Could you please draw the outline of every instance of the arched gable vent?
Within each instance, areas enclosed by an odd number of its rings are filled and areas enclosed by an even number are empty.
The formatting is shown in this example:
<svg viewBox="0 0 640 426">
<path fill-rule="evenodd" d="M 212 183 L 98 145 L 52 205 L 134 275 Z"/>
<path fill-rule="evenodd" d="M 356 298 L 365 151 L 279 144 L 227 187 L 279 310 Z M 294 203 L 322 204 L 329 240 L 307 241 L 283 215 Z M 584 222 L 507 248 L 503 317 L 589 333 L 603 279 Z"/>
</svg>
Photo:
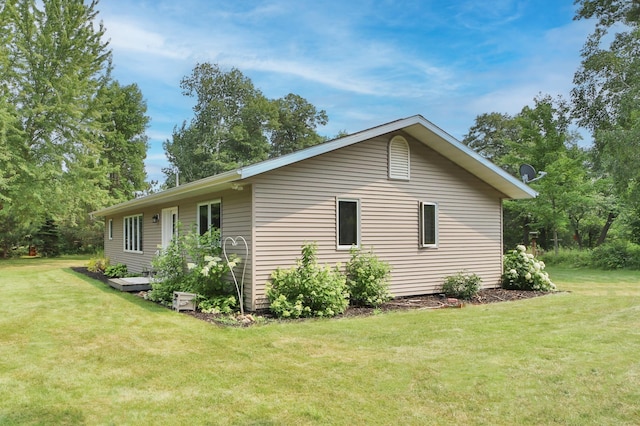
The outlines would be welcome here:
<svg viewBox="0 0 640 426">
<path fill-rule="evenodd" d="M 388 148 L 388 170 L 389 178 L 391 179 L 410 180 L 410 154 L 409 145 L 405 138 L 401 136 L 395 136 L 390 140 Z"/>
</svg>

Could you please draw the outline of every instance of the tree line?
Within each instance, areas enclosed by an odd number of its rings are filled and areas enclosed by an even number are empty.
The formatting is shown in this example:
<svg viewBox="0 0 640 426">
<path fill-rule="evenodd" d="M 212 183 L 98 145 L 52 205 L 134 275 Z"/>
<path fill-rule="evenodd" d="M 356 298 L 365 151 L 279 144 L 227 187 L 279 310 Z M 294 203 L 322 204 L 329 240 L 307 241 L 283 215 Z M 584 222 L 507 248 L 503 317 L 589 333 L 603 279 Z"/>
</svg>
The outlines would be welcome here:
<svg viewBox="0 0 640 426">
<path fill-rule="evenodd" d="M 60 247 L 44 244 L 52 235 L 65 234 L 70 245 L 100 243 L 100 225 L 92 222 L 87 213 L 110 203 L 128 200 L 147 186 L 143 162 L 147 148 L 146 126 L 149 120 L 141 91 L 135 84 L 122 85 L 111 77 L 111 52 L 105 39 L 105 28 L 97 22 L 97 0 L 87 4 L 78 0 L 5 0 L 0 3 L 0 255 L 6 256 L 12 247 L 27 244 L 45 245 L 49 254 L 56 254 Z"/>
<path fill-rule="evenodd" d="M 578 0 L 575 20 L 590 19 L 595 21 L 595 29 L 587 39 L 581 52 L 582 61 L 574 76 L 574 85 L 570 101 L 542 94 L 536 98 L 532 107 L 526 106 L 516 115 L 493 112 L 479 115 L 462 142 L 516 176 L 520 164 L 527 163 L 548 174 L 530 185 L 540 193 L 535 200 L 505 202 L 505 244 L 510 247 L 520 242 L 528 243 L 532 232 L 538 233 L 538 241 L 544 248 L 557 250 L 559 246 L 590 248 L 603 244 L 613 229 L 617 237 L 640 245 L 640 3 L 632 0 Z M 580 135 L 569 130 L 572 122 L 589 131 L 593 138 L 593 146 L 580 148 Z"/>
<path fill-rule="evenodd" d="M 112 55 L 103 25 L 98 20 L 98 0 L 0 0 L 0 256 L 9 254 L 12 248 L 36 243 L 52 254 L 61 248 L 50 242 L 62 239 L 66 252 L 81 247 L 101 246 L 102 223 L 91 220 L 86 213 L 154 190 L 143 169 L 148 147 L 146 103 L 137 84 L 123 85 L 112 77 Z M 640 244 L 640 58 L 640 4 L 633 0 L 576 0 L 576 18 L 595 21 L 595 29 L 583 44 L 581 65 L 574 75 L 574 87 L 569 100 L 542 93 L 515 115 L 491 111 L 478 116 L 462 142 L 517 177 L 519 164 L 528 163 L 548 174 L 530 185 L 541 194 L 536 199 L 505 202 L 505 247 L 526 241 L 537 231 L 539 243 L 549 250 L 560 246 L 595 247 L 612 235 Z M 270 100 L 237 68 L 226 70 L 216 64 L 200 63 L 179 83 L 184 95 L 194 99 L 193 118 L 176 126 L 163 146 L 169 162 L 163 188 L 194 180 L 295 151 L 325 141 L 316 130 L 328 122 L 328 115 L 294 93 Z M 570 129 L 573 122 L 591 133 L 594 143 L 588 148 L 580 147 L 580 135 Z"/>
</svg>

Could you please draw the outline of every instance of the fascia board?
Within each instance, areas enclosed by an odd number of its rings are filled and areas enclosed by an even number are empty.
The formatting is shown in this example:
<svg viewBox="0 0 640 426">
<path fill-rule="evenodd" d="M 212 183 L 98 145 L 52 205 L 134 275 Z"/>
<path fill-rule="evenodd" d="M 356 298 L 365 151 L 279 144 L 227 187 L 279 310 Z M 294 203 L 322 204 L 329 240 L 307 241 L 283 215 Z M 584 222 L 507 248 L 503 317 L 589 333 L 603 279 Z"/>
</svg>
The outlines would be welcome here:
<svg viewBox="0 0 640 426">
<path fill-rule="evenodd" d="M 236 181 L 240 179 L 240 170 L 233 170 L 228 172 L 223 173 L 171 188 L 164 191 L 131 200 L 109 207 L 95 211 L 89 214 L 92 216 L 102 217 L 138 208 L 142 208 L 166 202 L 180 200 L 197 194 L 202 191 L 213 190 L 223 185 Z"/>
</svg>

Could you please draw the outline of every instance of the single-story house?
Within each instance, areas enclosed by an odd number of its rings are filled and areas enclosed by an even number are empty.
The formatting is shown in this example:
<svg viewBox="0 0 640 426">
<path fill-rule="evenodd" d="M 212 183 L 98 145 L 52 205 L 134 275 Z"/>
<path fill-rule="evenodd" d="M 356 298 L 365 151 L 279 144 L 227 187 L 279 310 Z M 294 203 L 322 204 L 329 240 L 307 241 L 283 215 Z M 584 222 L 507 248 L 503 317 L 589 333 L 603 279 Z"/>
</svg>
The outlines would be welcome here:
<svg viewBox="0 0 640 426">
<path fill-rule="evenodd" d="M 211 226 L 220 227 L 222 238 L 241 236 L 248 242 L 249 250 L 244 287 L 245 305 L 250 311 L 266 307 L 265 285 L 276 268 L 294 266 L 305 242 L 317 242 L 320 263 L 347 263 L 352 245 L 373 252 L 392 266 L 390 290 L 397 297 L 440 292 L 445 277 L 463 270 L 481 276 L 484 287 L 498 287 L 502 268 L 503 245 L 502 200 L 533 198 L 538 194 L 527 185 L 490 162 L 421 116 L 417 115 L 385 124 L 286 155 L 206 178 L 96 211 L 92 215 L 105 218 L 105 254 L 114 263 L 125 263 L 131 272 L 141 272 L 149 267 L 157 249 L 170 243 L 178 220 L 186 231 L 196 225 L 201 233 Z"/>
</svg>

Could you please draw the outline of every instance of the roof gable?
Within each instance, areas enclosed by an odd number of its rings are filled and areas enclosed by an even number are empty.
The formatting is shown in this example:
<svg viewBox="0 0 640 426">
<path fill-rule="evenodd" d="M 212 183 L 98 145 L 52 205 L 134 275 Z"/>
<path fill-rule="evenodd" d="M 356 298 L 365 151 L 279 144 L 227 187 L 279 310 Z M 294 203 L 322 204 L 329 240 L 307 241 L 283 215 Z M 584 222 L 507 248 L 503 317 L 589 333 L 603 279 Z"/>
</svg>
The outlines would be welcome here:
<svg viewBox="0 0 640 426">
<path fill-rule="evenodd" d="M 386 134 L 401 131 L 411 136 L 496 189 L 510 199 L 520 199 L 537 197 L 537 192 L 499 167 L 489 161 L 420 115 L 417 115 L 394 121 L 353 134 L 317 145 L 286 155 L 192 182 L 157 193 L 93 212 L 92 215 L 103 216 L 129 210 L 185 198 L 209 192 L 214 188 L 220 190 L 231 187 L 235 182 L 262 174 L 301 161 Z"/>
</svg>

